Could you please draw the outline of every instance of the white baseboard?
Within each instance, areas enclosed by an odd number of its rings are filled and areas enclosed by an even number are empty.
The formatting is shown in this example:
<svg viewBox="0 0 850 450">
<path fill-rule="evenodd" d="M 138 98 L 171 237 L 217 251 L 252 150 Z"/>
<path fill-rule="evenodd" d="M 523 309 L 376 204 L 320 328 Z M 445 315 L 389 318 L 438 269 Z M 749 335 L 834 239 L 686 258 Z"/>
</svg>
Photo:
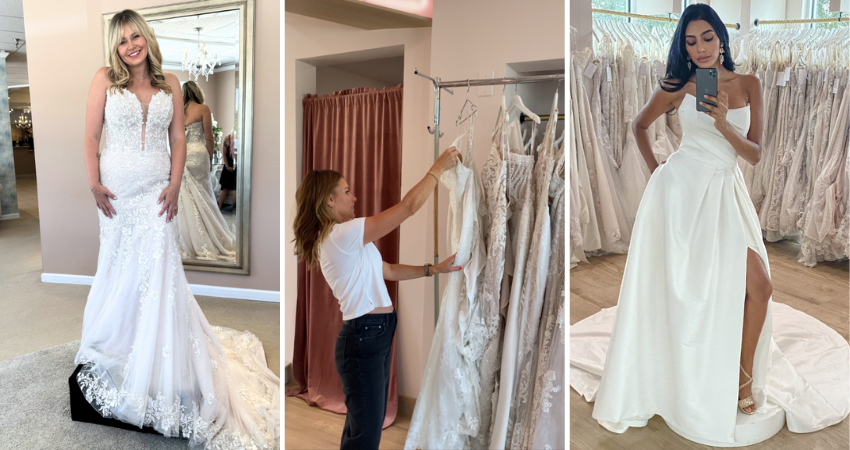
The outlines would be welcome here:
<svg viewBox="0 0 850 450">
<path fill-rule="evenodd" d="M 273 291 L 249 289 L 190 284 L 190 289 L 194 295 L 198 295 L 225 298 L 272 302 L 280 303 L 280 291 Z M 41 281 L 47 283 L 82 285 L 92 286 L 94 276 L 42 273 Z"/>
<path fill-rule="evenodd" d="M 20 218 L 20 214 L 19 213 L 15 213 L 13 214 L 7 214 L 0 216 L 0 221 L 5 220 L 17 219 Z"/>
</svg>

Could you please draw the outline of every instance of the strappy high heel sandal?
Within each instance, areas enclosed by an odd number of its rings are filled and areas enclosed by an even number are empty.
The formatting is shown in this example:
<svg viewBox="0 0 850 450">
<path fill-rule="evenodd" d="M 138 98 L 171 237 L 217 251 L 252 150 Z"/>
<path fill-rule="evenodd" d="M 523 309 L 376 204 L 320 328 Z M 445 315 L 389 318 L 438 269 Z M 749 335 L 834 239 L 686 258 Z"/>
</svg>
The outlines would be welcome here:
<svg viewBox="0 0 850 450">
<path fill-rule="evenodd" d="M 751 415 L 755 413 L 755 409 L 751 412 L 747 412 L 746 408 L 750 407 L 755 405 L 754 399 L 752 395 L 738 401 L 738 405 L 741 410 L 744 414 Z M 751 376 L 745 371 L 741 364 L 741 370 L 748 379 L 748 380 L 739 386 L 739 390 L 751 383 L 753 380 Z"/>
</svg>

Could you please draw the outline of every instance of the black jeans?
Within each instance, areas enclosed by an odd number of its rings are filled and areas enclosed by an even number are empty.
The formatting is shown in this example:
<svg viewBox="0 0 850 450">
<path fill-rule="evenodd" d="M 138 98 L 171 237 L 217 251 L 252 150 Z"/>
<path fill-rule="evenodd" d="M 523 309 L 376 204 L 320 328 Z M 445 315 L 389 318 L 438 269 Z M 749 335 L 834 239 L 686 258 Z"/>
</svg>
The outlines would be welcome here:
<svg viewBox="0 0 850 450">
<path fill-rule="evenodd" d="M 335 364 L 341 380 L 347 412 L 340 449 L 377 450 L 381 439 L 383 421 L 386 413 L 391 363 L 391 349 L 397 323 L 396 312 L 385 314 L 369 314 L 344 322 L 335 345 Z"/>
</svg>

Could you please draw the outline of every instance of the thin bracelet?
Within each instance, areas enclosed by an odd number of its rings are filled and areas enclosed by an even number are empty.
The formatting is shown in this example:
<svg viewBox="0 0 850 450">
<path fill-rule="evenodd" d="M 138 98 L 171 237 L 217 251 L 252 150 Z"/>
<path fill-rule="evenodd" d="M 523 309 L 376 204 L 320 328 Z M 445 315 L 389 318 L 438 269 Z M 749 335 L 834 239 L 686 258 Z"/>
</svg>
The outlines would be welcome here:
<svg viewBox="0 0 850 450">
<path fill-rule="evenodd" d="M 95 184 L 91 189 L 90 187 L 90 192 L 94 193 L 93 192 L 93 190 L 100 185 L 103 185 L 100 183 Z"/>
<path fill-rule="evenodd" d="M 433 172 L 429 171 L 428 174 L 432 175 L 437 183 L 439 184 L 439 179 Z"/>
</svg>

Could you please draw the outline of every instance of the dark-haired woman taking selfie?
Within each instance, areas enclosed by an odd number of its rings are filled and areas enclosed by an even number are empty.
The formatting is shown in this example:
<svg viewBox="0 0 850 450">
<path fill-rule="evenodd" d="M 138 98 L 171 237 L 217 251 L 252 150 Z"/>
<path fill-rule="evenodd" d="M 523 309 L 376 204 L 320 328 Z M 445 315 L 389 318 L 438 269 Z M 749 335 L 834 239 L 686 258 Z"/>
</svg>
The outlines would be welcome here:
<svg viewBox="0 0 850 450">
<path fill-rule="evenodd" d="M 754 165 L 761 158 L 762 109 L 760 84 L 756 76 L 736 74 L 725 26 L 711 6 L 696 4 L 685 9 L 674 34 L 668 57 L 666 76 L 633 122 L 632 130 L 651 174 L 637 214 L 619 297 L 615 323 L 592 416 L 607 429 L 620 433 L 633 426 L 642 427 L 657 413 L 676 432 L 700 443 L 735 443 L 736 407 L 749 416 L 763 405 L 771 337 L 770 308 L 772 289 L 766 250 L 762 240 L 759 222 L 737 162 L 739 157 Z M 679 149 L 659 165 L 653 154 L 647 130 L 659 116 L 678 113 L 684 134 Z M 718 95 L 697 99 L 697 69 L 715 69 Z M 708 111 L 697 111 L 701 103 Z"/>
</svg>

